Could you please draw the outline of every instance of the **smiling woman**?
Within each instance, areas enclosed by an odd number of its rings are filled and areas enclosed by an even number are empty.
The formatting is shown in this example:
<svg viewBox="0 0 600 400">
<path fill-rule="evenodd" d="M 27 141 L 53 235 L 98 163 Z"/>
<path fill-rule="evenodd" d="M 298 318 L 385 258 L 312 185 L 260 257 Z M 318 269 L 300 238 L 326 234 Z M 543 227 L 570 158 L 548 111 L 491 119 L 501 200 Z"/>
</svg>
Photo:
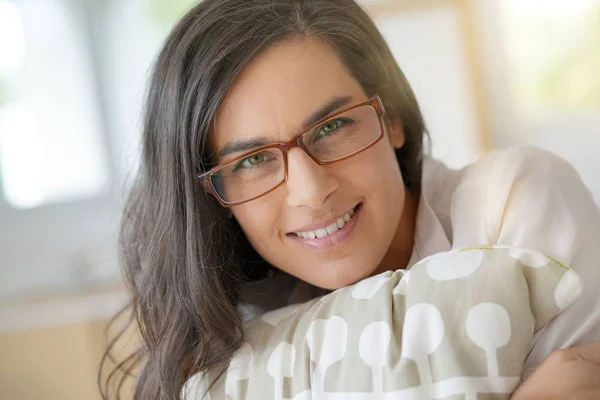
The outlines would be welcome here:
<svg viewBox="0 0 600 400">
<path fill-rule="evenodd" d="M 396 233 L 407 232 L 415 213 L 415 201 L 408 201 L 394 149 L 402 149 L 405 135 L 400 124 L 390 125 L 393 129 L 383 130 L 388 118 L 378 97 L 368 101 L 369 94 L 336 54 L 334 47 L 317 38 L 309 36 L 275 44 L 251 62 L 240 75 L 225 97 L 208 138 L 217 154 L 230 142 L 257 140 L 256 131 L 266 143 L 292 142 L 301 145 L 287 150 L 287 161 L 272 173 L 267 188 L 252 181 L 239 186 L 259 191 L 237 202 L 232 212 L 252 246 L 270 264 L 315 286 L 330 289 L 342 287 L 373 274 L 408 263 L 413 245 L 408 240 L 402 248 L 390 245 Z M 346 213 L 355 209 L 359 211 L 348 226 L 334 235 L 324 235 L 326 228 Z M 331 127 L 331 122 L 348 121 L 332 139 L 313 141 L 314 134 Z M 298 131 L 316 118 L 337 113 L 294 137 Z M 285 180 L 285 187 L 264 197 L 257 196 L 270 191 Z M 314 231 L 316 238 L 299 238 L 297 233 Z M 361 238 L 378 236 L 377 243 L 369 243 Z M 352 235 L 353 229 L 360 229 L 361 235 Z M 224 189 L 231 185 L 224 176 Z M 241 195 L 235 189 L 227 195 Z M 329 99 L 344 99 L 344 103 Z M 293 96 L 294 102 L 286 101 Z M 306 251 L 311 249 L 328 251 Z"/>
<path fill-rule="evenodd" d="M 204 1 L 185 16 L 171 34 L 157 60 L 148 94 L 144 134 L 144 160 L 124 217 L 122 229 L 122 255 L 136 313 L 142 320 L 142 333 L 148 346 L 134 357 L 145 357 L 145 367 L 140 377 L 137 395 L 141 398 L 166 398 L 178 392 L 187 373 L 226 361 L 239 344 L 241 328 L 238 310 L 240 283 L 263 278 L 272 266 L 322 288 L 336 289 L 385 269 L 405 267 L 411 254 L 414 220 L 420 187 L 424 123 L 414 95 L 376 26 L 357 4 L 349 0 L 280 2 L 265 0 L 244 3 L 229 1 Z M 266 175 L 254 176 L 257 161 L 288 160 Z M 232 218 L 225 218 L 219 202 L 237 204 L 231 208 Z M 346 224 L 322 238 L 326 230 L 341 219 Z M 205 186 L 217 196 L 205 195 L 198 174 L 207 178 Z M 254 153 L 255 147 L 266 145 L 277 151 Z M 186 303 L 200 308 L 190 314 Z M 283 173 L 285 184 L 275 189 Z M 332 129 L 347 136 L 332 136 Z M 378 237 L 376 244 L 364 239 Z"/>
<path fill-rule="evenodd" d="M 379 31 L 363 9 L 351 0 L 205 0 L 186 14 L 170 34 L 157 59 L 148 89 L 143 132 L 143 161 L 122 219 L 121 253 L 125 277 L 131 295 L 129 307 L 142 335 L 143 346 L 119 367 L 129 373 L 137 362 L 142 366 L 136 385 L 135 399 L 176 399 L 186 381 L 197 372 L 215 368 L 225 370 L 235 351 L 245 352 L 242 311 L 250 309 L 258 313 L 350 285 L 389 270 L 405 269 L 428 256 L 458 248 L 491 243 L 538 250 L 572 266 L 585 279 L 594 279 L 600 233 L 600 214 L 578 176 L 568 164 L 550 154 L 528 147 L 492 154 L 462 171 L 454 171 L 423 154 L 424 120 L 412 90 Z M 600 295 L 588 289 L 573 306 L 547 325 L 524 354 L 524 370 L 536 368 L 552 350 L 600 339 L 600 312 L 594 311 Z M 233 363 L 231 377 L 249 379 L 246 366 Z M 106 398 L 117 374 L 110 374 L 103 387 Z M 464 299 L 444 298 L 460 305 Z M 310 342 L 309 347 L 322 348 L 320 343 Z M 580 315 L 590 316 L 584 324 Z"/>
</svg>

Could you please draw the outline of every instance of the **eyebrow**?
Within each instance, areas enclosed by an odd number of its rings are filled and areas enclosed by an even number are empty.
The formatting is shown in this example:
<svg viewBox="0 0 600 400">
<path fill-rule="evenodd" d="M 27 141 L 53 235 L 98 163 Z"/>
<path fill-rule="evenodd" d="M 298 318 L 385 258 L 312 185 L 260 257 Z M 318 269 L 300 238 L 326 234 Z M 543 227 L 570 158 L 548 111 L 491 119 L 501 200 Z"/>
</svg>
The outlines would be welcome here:
<svg viewBox="0 0 600 400">
<path fill-rule="evenodd" d="M 342 107 L 348 104 L 352 101 L 352 96 L 336 96 L 305 119 L 302 125 L 302 130 L 319 121 L 325 118 L 332 113 Z M 256 139 L 234 141 L 227 144 L 217 153 L 217 157 L 221 158 L 234 153 L 249 151 L 253 149 L 271 144 L 272 142 L 265 138 L 254 138 Z"/>
<path fill-rule="evenodd" d="M 352 96 L 339 96 L 333 98 L 326 104 L 307 117 L 303 123 L 302 129 L 305 129 L 311 125 L 325 118 L 330 114 L 342 107 L 348 104 L 352 101 Z"/>
<path fill-rule="evenodd" d="M 259 138 L 255 139 L 240 141 L 234 141 L 229 143 L 220 150 L 217 154 L 217 158 L 222 158 L 233 153 L 244 152 L 260 147 L 265 146 L 271 143 L 270 141 L 265 138 Z"/>
</svg>

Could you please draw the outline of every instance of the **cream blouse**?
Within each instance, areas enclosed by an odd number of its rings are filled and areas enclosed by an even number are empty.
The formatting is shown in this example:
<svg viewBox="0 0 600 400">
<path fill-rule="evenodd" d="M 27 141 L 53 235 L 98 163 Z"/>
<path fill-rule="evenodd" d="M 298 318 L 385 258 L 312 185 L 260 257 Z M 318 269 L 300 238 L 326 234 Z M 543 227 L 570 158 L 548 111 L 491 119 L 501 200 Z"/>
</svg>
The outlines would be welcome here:
<svg viewBox="0 0 600 400">
<path fill-rule="evenodd" d="M 409 266 L 428 256 L 456 248 L 487 244 L 497 244 L 537 250 L 569 266 L 581 276 L 585 286 L 582 294 L 575 303 L 565 310 L 536 334 L 525 364 L 524 379 L 549 355 L 551 351 L 600 340 L 600 211 L 575 169 L 567 162 L 548 152 L 531 146 L 523 146 L 491 153 L 460 171 L 451 170 L 436 160 L 425 158 L 423 166 L 422 192 L 417 217 L 414 248 Z M 294 300 L 306 300 L 321 293 L 285 274 L 276 274 L 273 278 L 253 287 L 241 300 L 255 305 L 243 308 L 243 312 L 254 314 L 285 305 L 289 300 L 289 293 L 293 291 Z"/>
<path fill-rule="evenodd" d="M 418 212 L 414 248 L 409 266 L 436 252 L 482 244 L 498 244 L 532 249 L 544 253 L 569 266 L 580 275 L 584 283 L 584 291 L 578 300 L 537 333 L 525 363 L 524 379 L 549 355 L 551 351 L 600 340 L 600 211 L 577 172 L 569 163 L 546 151 L 529 146 L 493 152 L 460 171 L 454 171 L 433 160 L 425 160 L 423 175 L 423 191 Z"/>
</svg>

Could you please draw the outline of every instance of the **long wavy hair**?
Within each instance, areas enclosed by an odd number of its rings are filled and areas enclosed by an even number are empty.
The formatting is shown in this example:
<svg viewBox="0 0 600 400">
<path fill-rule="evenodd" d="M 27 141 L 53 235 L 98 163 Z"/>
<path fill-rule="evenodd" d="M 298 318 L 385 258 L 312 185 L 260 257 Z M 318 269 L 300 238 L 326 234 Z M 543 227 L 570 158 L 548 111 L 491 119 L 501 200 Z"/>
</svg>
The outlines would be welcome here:
<svg viewBox="0 0 600 400">
<path fill-rule="evenodd" d="M 178 399 L 184 383 L 192 374 L 203 369 L 226 365 L 243 338 L 242 322 L 237 307 L 242 286 L 265 275 L 265 266 L 249 244 L 235 219 L 227 218 L 214 198 L 206 194 L 197 179 L 197 175 L 211 167 L 207 135 L 218 108 L 242 69 L 260 53 L 277 42 L 300 36 L 316 36 L 331 46 L 368 95 L 379 94 L 384 101 L 389 121 L 401 121 L 405 134 L 405 145 L 396 153 L 406 188 L 415 195 L 420 193 L 423 140 L 426 130 L 415 96 L 378 29 L 366 12 L 352 0 L 204 0 L 187 13 L 171 32 L 156 59 L 147 93 L 143 124 L 141 164 L 122 217 L 119 247 L 124 279 L 130 296 L 128 304 L 122 312 L 129 315 L 128 325 L 138 330 L 141 339 L 139 348 L 119 363 L 115 362 L 109 373 L 99 373 L 98 381 L 103 398 L 120 398 L 123 384 L 128 375 L 135 375 L 134 399 Z M 122 329 L 110 342 L 103 359 L 103 365 L 110 359 L 116 342 L 124 334 Z"/>
</svg>

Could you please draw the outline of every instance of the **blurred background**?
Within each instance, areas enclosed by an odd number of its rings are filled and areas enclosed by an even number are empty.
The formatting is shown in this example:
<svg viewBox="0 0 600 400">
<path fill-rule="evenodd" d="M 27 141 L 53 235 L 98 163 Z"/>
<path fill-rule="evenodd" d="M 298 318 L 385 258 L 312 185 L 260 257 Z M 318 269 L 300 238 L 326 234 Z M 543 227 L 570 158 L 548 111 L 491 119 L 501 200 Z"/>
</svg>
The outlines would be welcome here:
<svg viewBox="0 0 600 400">
<path fill-rule="evenodd" d="M 139 158 L 140 113 L 148 73 L 158 49 L 176 20 L 196 2 L 189 0 L 0 0 L 0 399 L 97 399 L 95 376 L 104 345 L 102 328 L 125 301 L 120 287 L 116 245 L 120 211 Z M 569 160 L 578 170 L 597 200 L 600 195 L 600 0 L 362 0 L 376 20 L 413 87 L 423 109 L 432 138 L 434 156 L 459 169 L 494 148 L 529 142 L 548 149 Z"/>
</svg>

